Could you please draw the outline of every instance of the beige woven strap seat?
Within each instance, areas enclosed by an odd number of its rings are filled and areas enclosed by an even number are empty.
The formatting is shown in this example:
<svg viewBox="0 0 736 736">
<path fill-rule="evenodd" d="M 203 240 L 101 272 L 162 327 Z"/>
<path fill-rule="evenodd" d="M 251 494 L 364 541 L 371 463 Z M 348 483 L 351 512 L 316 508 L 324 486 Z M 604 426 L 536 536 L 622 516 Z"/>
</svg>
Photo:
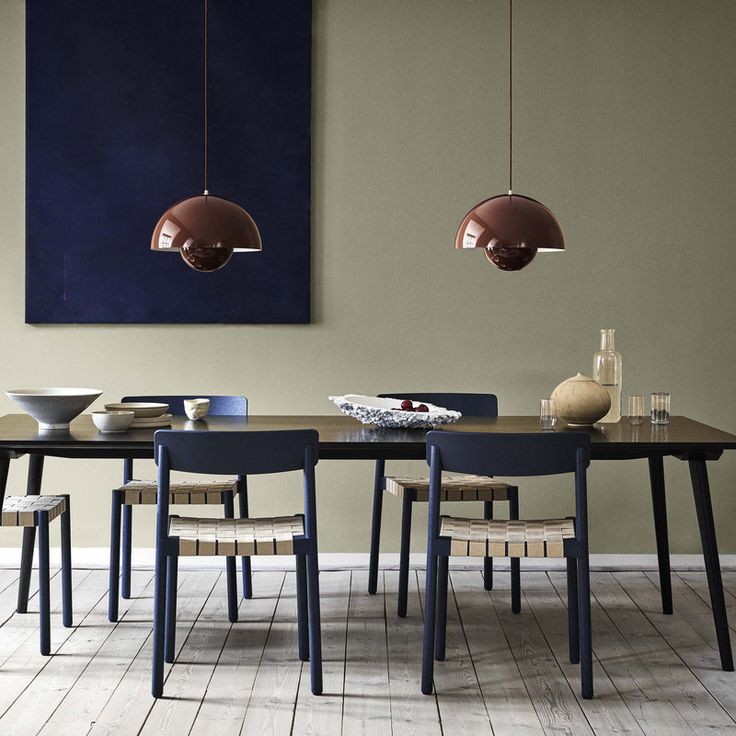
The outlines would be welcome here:
<svg viewBox="0 0 736 736">
<path fill-rule="evenodd" d="M 515 487 L 486 476 L 465 475 L 463 476 L 443 476 L 442 484 L 441 501 L 504 501 L 509 500 L 509 491 Z M 406 491 L 414 491 L 416 501 L 425 502 L 429 500 L 429 478 L 391 477 L 386 477 L 386 491 L 401 498 Z"/>
<path fill-rule="evenodd" d="M 564 540 L 575 537 L 574 518 L 531 521 L 479 520 L 450 517 L 441 517 L 440 536 L 451 538 L 451 556 L 531 557 L 564 557 Z"/>
<path fill-rule="evenodd" d="M 226 480 L 224 481 L 200 482 L 182 482 L 170 484 L 170 504 L 223 504 L 225 492 L 235 494 L 237 490 L 237 480 Z M 115 490 L 123 492 L 124 498 L 123 503 L 129 505 L 155 505 L 157 497 L 157 485 L 156 481 L 133 480 Z"/>
<path fill-rule="evenodd" d="M 30 495 L 29 496 L 5 497 L 2 508 L 1 526 L 31 527 L 35 525 L 34 512 L 39 511 L 48 512 L 49 522 L 66 511 L 66 500 L 64 496 Z"/>
<path fill-rule="evenodd" d="M 223 519 L 191 518 L 174 516 L 170 517 L 169 536 L 179 537 L 179 554 L 185 556 L 212 556 L 216 555 L 237 556 L 293 554 L 293 538 L 304 535 L 304 527 L 303 516 L 293 516 L 243 519 Z"/>
</svg>

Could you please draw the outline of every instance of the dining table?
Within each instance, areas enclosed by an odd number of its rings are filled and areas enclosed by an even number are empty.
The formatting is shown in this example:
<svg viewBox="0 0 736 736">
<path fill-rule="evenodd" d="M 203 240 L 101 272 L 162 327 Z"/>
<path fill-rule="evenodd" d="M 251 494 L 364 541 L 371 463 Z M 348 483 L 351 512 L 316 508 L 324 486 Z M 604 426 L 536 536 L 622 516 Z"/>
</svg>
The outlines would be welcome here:
<svg viewBox="0 0 736 736">
<path fill-rule="evenodd" d="M 664 457 L 673 457 L 688 463 L 721 664 L 727 672 L 734 669 L 706 462 L 719 460 L 725 450 L 736 450 L 736 435 L 683 416 L 673 416 L 667 425 L 655 425 L 646 420 L 640 425 L 632 425 L 626 418 L 614 423 L 572 428 L 562 424 L 552 431 L 583 431 L 591 437 L 591 461 L 647 459 L 648 464 L 663 613 L 673 613 L 665 489 Z M 133 429 L 120 433 L 101 433 L 94 426 L 89 415 L 82 415 L 72 422 L 69 430 L 40 430 L 35 420 L 26 414 L 8 414 L 0 417 L 0 502 L 4 497 L 10 460 L 25 454 L 30 455 L 26 494 L 39 494 L 41 490 L 44 458 L 48 456 L 85 459 L 153 459 L 153 429 Z M 207 417 L 196 422 L 174 415 L 170 429 L 192 431 L 248 431 L 311 428 L 319 432 L 319 458 L 325 460 L 425 459 L 427 429 L 386 429 L 362 424 L 352 417 L 341 415 L 252 415 L 247 417 Z M 538 417 L 522 416 L 501 416 L 494 418 L 463 416 L 457 423 L 441 426 L 441 430 L 498 433 L 550 432 L 541 428 Z M 17 611 L 26 612 L 36 529 L 24 529 Z M 589 493 L 594 503 L 595 490 L 593 486 Z"/>
</svg>

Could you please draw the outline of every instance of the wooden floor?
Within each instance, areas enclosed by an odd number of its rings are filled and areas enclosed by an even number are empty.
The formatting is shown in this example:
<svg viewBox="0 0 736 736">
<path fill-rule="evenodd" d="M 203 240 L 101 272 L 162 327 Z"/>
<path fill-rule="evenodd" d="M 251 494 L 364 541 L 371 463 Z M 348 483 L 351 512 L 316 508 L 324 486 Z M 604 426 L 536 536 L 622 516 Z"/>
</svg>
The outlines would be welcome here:
<svg viewBox="0 0 736 736">
<path fill-rule="evenodd" d="M 53 736 L 159 734 L 217 736 L 244 734 L 353 734 L 407 736 L 510 734 L 736 734 L 736 674 L 720 671 L 703 573 L 681 573 L 674 577 L 675 615 L 660 614 L 656 575 L 641 572 L 593 573 L 595 699 L 583 702 L 578 696 L 578 669 L 567 662 L 564 573 L 523 573 L 523 613 L 517 617 L 509 612 L 508 576 L 497 572 L 494 592 L 484 593 L 479 572 L 453 571 L 446 661 L 435 668 L 436 696 L 419 694 L 421 647 L 421 582 L 412 574 L 408 618 L 395 617 L 397 572 L 385 572 L 378 595 L 368 596 L 366 571 L 333 571 L 321 573 L 325 694 L 317 699 L 309 693 L 308 667 L 296 659 L 294 574 L 264 571 L 255 575 L 256 598 L 241 603 L 239 624 L 227 623 L 224 581 L 217 571 L 181 571 L 177 663 L 167 667 L 166 698 L 156 702 L 149 696 L 152 573 L 134 573 L 134 599 L 123 603 L 120 623 L 112 625 L 106 619 L 106 571 L 75 570 L 75 629 L 63 629 L 57 608 L 52 619 L 52 657 L 38 655 L 37 615 L 15 615 L 16 573 L 0 569 L 0 735 Z M 736 573 L 725 573 L 731 621 L 736 622 Z M 53 606 L 59 606 L 59 580 L 52 580 Z"/>
</svg>

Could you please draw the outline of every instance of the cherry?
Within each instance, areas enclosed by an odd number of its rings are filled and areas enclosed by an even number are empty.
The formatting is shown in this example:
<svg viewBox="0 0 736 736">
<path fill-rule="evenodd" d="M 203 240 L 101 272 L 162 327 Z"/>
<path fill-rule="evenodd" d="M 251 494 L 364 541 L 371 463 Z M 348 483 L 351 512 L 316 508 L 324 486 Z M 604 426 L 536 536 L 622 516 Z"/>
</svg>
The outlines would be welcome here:
<svg viewBox="0 0 736 736">
<path fill-rule="evenodd" d="M 413 401 L 409 400 L 403 400 L 401 403 L 401 409 L 405 411 L 414 411 Z"/>
<path fill-rule="evenodd" d="M 420 404 L 416 409 L 417 412 L 429 412 L 428 406 L 424 404 Z"/>
</svg>

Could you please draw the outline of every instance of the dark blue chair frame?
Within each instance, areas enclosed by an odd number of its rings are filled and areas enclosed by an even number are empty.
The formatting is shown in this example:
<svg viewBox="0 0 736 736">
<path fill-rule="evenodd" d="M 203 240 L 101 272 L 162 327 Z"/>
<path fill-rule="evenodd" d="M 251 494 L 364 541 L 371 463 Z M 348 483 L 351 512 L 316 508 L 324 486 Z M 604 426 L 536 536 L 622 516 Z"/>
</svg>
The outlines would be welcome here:
<svg viewBox="0 0 736 736">
<path fill-rule="evenodd" d="M 133 506 L 124 503 L 124 492 L 120 489 L 114 489 L 112 496 L 109 580 L 108 618 L 112 623 L 118 620 L 119 592 L 125 600 L 131 597 L 132 514 Z M 161 396 L 155 395 L 123 397 L 122 402 L 152 402 L 168 404 L 170 413 L 176 416 L 185 416 L 184 400 L 191 398 L 208 398 L 210 402 L 209 414 L 213 416 L 248 416 L 248 399 L 242 396 L 190 394 L 175 396 Z M 231 622 L 237 621 L 237 592 L 235 558 L 227 558 L 226 562 L 229 596 L 228 614 Z M 245 598 L 252 598 L 252 578 L 249 558 L 242 558 L 243 593 Z M 239 513 L 244 519 L 248 514 L 247 479 L 243 478 L 238 488 Z M 134 479 L 133 459 L 125 459 L 123 469 L 123 485 Z M 234 515 L 233 494 L 226 493 L 224 499 L 225 516 L 231 519 Z M 122 580 L 120 580 L 121 549 L 121 515 L 122 519 Z"/>
<path fill-rule="evenodd" d="M 319 595 L 318 549 L 316 515 L 315 469 L 318 459 L 318 433 L 314 430 L 289 430 L 198 433 L 183 431 L 161 430 L 154 435 L 155 455 L 158 471 L 153 647 L 152 693 L 155 698 L 163 695 L 163 662 L 173 662 L 175 653 L 176 603 L 179 538 L 169 536 L 169 477 L 172 470 L 220 475 L 237 475 L 240 480 L 249 475 L 277 473 L 302 470 L 304 486 L 304 537 L 294 537 L 294 553 L 296 558 L 298 639 L 299 658 L 303 661 L 310 660 L 311 690 L 316 696 L 322 693 L 322 662 Z"/>
<path fill-rule="evenodd" d="M 418 403 L 430 403 L 461 412 L 465 416 L 477 416 L 494 418 L 498 416 L 498 402 L 496 394 L 456 393 L 409 393 L 394 392 L 379 394 L 379 397 L 408 399 Z M 378 568 L 383 498 L 385 487 L 385 459 L 378 459 L 375 468 L 370 551 L 368 592 L 374 595 L 377 590 Z M 417 500 L 415 495 L 406 489 L 402 497 L 402 511 L 397 614 L 404 618 L 407 612 L 410 547 L 413 503 Z M 513 557 L 511 565 L 512 612 L 519 613 L 521 605 L 519 560 Z M 487 556 L 484 560 L 484 589 L 491 590 L 493 586 L 493 558 Z M 518 488 L 509 491 L 509 519 L 519 519 Z M 484 519 L 493 519 L 493 501 L 484 501 Z"/>
<path fill-rule="evenodd" d="M 51 650 L 50 601 L 50 561 L 49 538 L 49 516 L 47 511 L 34 511 L 34 526 L 38 531 L 39 614 L 40 644 L 40 654 L 49 655 Z M 62 623 L 65 628 L 73 627 L 72 596 L 71 527 L 70 520 L 70 498 L 68 494 L 55 494 L 66 498 L 66 509 L 60 516 L 62 604 Z M 11 454 L 0 454 L 0 510 L 5 499 Z"/>
<path fill-rule="evenodd" d="M 425 616 L 421 689 L 424 694 L 432 693 L 434 659 L 444 661 L 450 539 L 440 536 L 440 497 L 442 473 L 448 471 L 508 477 L 537 476 L 574 473 L 576 509 L 575 520 L 575 538 L 564 540 L 564 555 L 567 561 L 569 645 L 569 661 L 581 664 L 581 694 L 587 699 L 593 696 L 591 622 L 587 510 L 587 489 L 586 470 L 590 462 L 590 439 L 587 434 L 571 432 L 548 434 L 539 433 L 495 435 L 488 433 L 433 431 L 427 434 L 427 461 L 430 466 L 430 490 L 427 559 Z"/>
</svg>

